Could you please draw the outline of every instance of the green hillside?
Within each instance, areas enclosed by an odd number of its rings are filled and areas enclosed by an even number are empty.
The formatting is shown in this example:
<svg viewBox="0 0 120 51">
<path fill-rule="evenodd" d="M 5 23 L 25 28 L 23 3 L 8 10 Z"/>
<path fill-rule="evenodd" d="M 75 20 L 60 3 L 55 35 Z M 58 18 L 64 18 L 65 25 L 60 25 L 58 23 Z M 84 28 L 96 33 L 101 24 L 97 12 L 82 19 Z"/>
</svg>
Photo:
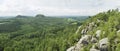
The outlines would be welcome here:
<svg viewBox="0 0 120 51">
<path fill-rule="evenodd" d="M 110 11 L 100 13 L 96 15 L 92 16 L 86 21 L 84 23 L 81 27 L 79 33 L 81 38 L 79 40 L 76 44 L 76 45 L 73 46 L 67 49 L 67 51 L 72 51 L 70 50 L 77 51 L 120 51 L 120 13 L 118 9 L 114 9 L 116 10 L 108 10 Z"/>
<path fill-rule="evenodd" d="M 76 21 L 71 20 L 71 21 L 68 20 L 72 18 L 66 18 L 48 17 L 44 16 L 44 17 L 42 16 L 41 18 L 41 15 L 37 15 L 36 17 L 32 17 L 19 15 L 13 18 L 5 19 L 0 20 L 0 47 L 0 51 L 66 51 L 66 49 L 73 45 L 74 45 L 75 42 L 77 42 L 77 38 L 78 34 L 75 34 L 76 31 L 79 25 L 80 27 L 81 23 L 81 22 L 76 20 Z M 81 19 L 80 17 L 79 19 Z"/>
</svg>

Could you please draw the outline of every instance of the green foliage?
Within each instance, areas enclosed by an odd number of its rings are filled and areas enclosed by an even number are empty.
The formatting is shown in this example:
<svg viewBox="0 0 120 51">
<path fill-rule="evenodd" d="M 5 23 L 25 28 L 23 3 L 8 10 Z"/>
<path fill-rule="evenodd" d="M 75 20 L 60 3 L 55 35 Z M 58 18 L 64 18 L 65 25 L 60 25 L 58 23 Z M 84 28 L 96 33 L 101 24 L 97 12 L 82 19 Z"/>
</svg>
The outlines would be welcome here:
<svg viewBox="0 0 120 51">
<path fill-rule="evenodd" d="M 99 36 L 98 41 L 104 38 L 108 38 L 109 40 L 110 45 L 109 43 L 110 46 L 108 47 L 109 49 L 109 51 L 120 51 L 120 48 L 118 44 L 120 44 L 120 41 L 118 41 L 116 45 L 115 40 L 116 39 L 120 39 L 120 31 L 118 34 L 118 32 L 120 29 L 120 13 L 118 9 L 114 9 L 116 10 L 110 10 L 107 12 L 103 12 L 98 14 L 94 16 L 92 16 L 87 20 L 85 21 L 81 29 L 83 29 L 89 25 L 89 23 L 94 22 L 94 25 L 98 25 L 95 27 L 91 29 L 93 30 L 89 30 L 88 29 L 87 34 L 94 36 L 96 35 L 96 31 L 99 30 L 101 30 L 100 37 Z M 89 46 L 84 46 L 83 51 L 89 51 L 91 45 L 87 45 Z"/>
<path fill-rule="evenodd" d="M 36 16 L 38 17 L 27 17 L 25 18 L 21 16 L 18 16 L 14 18 L 2 20 L 0 22 L 2 23 L 6 23 L 4 24 L 0 24 L 0 51 L 66 51 L 66 49 L 73 45 L 78 41 L 79 34 L 75 34 L 75 33 L 77 29 L 80 24 L 78 25 L 79 22 L 77 21 L 70 21 L 69 23 L 68 19 L 70 18 L 64 18 L 48 17 L 39 17 L 40 15 Z M 77 23 L 78 24 L 73 24 L 73 23 Z M 71 19 L 73 19 L 72 17 Z"/>
<path fill-rule="evenodd" d="M 116 49 L 114 50 L 119 51 L 120 51 L 120 44 L 118 44 Z"/>
</svg>

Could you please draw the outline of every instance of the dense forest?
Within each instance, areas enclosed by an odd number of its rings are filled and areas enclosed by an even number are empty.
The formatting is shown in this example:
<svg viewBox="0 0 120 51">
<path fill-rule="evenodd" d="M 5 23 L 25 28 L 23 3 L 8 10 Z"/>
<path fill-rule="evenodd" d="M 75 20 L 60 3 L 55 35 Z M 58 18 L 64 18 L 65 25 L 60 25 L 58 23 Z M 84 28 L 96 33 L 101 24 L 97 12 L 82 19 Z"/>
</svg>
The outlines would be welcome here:
<svg viewBox="0 0 120 51">
<path fill-rule="evenodd" d="M 80 25 L 81 25 L 83 21 L 84 22 L 85 19 L 87 19 L 87 17 L 68 17 L 66 18 L 62 17 L 63 18 L 57 17 L 53 17 L 45 16 L 41 14 L 39 14 L 34 17 L 30 16 L 25 16 L 19 15 L 15 17 L 9 18 L 0 19 L 0 51 L 66 51 L 66 49 L 73 45 L 77 42 L 79 38 L 79 34 L 77 34 L 75 33 Z"/>
</svg>

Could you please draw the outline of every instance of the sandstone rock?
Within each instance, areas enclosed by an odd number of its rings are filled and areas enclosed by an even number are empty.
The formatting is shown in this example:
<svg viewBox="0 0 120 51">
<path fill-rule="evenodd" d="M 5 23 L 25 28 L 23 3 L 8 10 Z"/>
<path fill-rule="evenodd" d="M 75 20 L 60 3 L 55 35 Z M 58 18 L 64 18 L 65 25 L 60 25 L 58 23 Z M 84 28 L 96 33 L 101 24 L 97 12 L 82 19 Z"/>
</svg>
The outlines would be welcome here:
<svg viewBox="0 0 120 51">
<path fill-rule="evenodd" d="M 108 38 L 104 38 L 100 40 L 99 43 L 100 51 L 108 51 L 108 45 L 109 47 L 108 43 L 109 45 Z"/>
<path fill-rule="evenodd" d="M 97 30 L 96 33 L 96 37 L 99 38 L 101 33 L 101 30 Z"/>
<path fill-rule="evenodd" d="M 86 35 L 82 37 L 78 42 L 75 47 L 75 49 L 76 51 L 80 51 L 81 49 L 84 45 L 88 45 L 90 38 L 91 40 L 91 35 Z"/>
<path fill-rule="evenodd" d="M 85 35 L 87 33 L 87 29 L 83 29 L 81 32 L 82 35 Z"/>
<path fill-rule="evenodd" d="M 82 42 L 84 41 L 89 42 L 90 38 L 91 40 L 91 35 L 86 35 L 84 36 L 80 39 L 78 43 L 81 44 L 87 44 Z"/>
<path fill-rule="evenodd" d="M 66 50 L 69 51 L 81 51 L 84 45 L 88 45 L 89 42 L 91 38 L 91 35 L 84 35 L 78 42 L 75 46 L 71 47 L 68 49 Z"/>
<path fill-rule="evenodd" d="M 91 31 L 95 25 L 95 24 L 96 23 L 93 22 L 89 23 L 89 25 L 87 27 L 88 30 Z"/>
<path fill-rule="evenodd" d="M 93 43 L 97 43 L 97 39 L 93 37 L 92 36 L 91 42 Z"/>
</svg>

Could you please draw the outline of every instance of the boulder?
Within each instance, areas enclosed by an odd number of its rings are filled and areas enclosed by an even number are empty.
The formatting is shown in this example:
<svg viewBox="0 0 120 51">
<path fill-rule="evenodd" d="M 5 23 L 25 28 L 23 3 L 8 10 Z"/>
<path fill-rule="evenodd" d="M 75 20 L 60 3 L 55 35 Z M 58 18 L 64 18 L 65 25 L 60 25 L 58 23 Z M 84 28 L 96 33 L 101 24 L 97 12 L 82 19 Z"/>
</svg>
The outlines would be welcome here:
<svg viewBox="0 0 120 51">
<path fill-rule="evenodd" d="M 94 23 L 96 22 L 91 22 L 90 24 L 89 22 L 88 30 L 90 31 L 95 27 L 96 27 L 98 26 Z"/>
<path fill-rule="evenodd" d="M 91 38 L 91 35 L 84 35 L 78 42 L 75 46 L 68 48 L 67 51 L 81 51 L 84 45 L 88 45 L 89 42 Z"/>
<path fill-rule="evenodd" d="M 83 29 L 81 32 L 82 35 L 85 35 L 87 33 L 87 29 Z"/>
<path fill-rule="evenodd" d="M 84 45 L 88 44 L 91 38 L 91 35 L 86 35 L 84 36 L 80 39 L 78 43 L 80 44 L 84 44 Z"/>
<path fill-rule="evenodd" d="M 99 41 L 99 45 L 100 51 L 108 51 L 109 41 L 108 43 L 108 38 L 104 38 Z"/>
<path fill-rule="evenodd" d="M 97 30 L 96 33 L 96 37 L 99 38 L 101 33 L 101 30 Z"/>
<path fill-rule="evenodd" d="M 97 43 L 98 40 L 96 38 L 92 37 L 91 42 L 93 43 Z"/>
</svg>

